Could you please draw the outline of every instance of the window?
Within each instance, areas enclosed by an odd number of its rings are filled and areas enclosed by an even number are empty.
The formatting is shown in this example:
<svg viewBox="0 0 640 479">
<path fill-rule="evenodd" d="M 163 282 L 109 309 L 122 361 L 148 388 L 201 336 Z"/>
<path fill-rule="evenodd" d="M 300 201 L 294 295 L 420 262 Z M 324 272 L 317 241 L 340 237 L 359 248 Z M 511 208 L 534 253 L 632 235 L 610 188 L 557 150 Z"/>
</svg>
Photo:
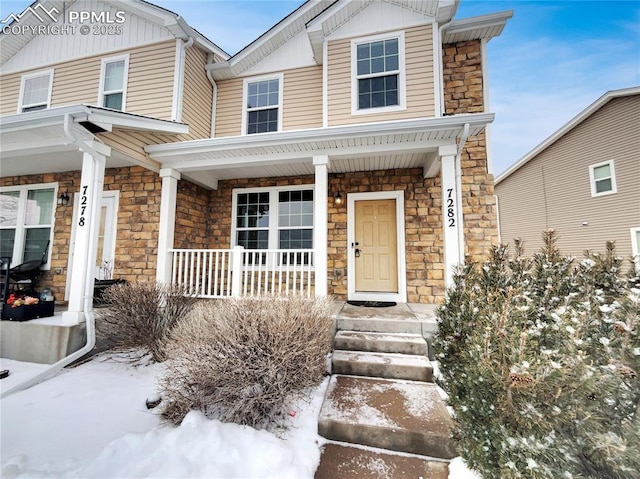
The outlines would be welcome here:
<svg viewBox="0 0 640 479">
<path fill-rule="evenodd" d="M 48 183 L 48 185 L 32 185 L 0 188 L 0 255 L 11 257 L 13 266 L 32 260 L 41 259 L 42 254 L 52 237 L 54 223 L 56 186 Z"/>
<path fill-rule="evenodd" d="M 640 274 L 640 226 L 635 228 L 631 228 L 630 233 L 631 231 L 632 254 L 636 267 L 636 271 Z"/>
<path fill-rule="evenodd" d="M 240 245 L 249 250 L 262 249 L 313 249 L 314 199 L 314 189 L 288 188 L 234 190 L 233 223 L 234 228 L 233 235 L 235 245 Z M 291 253 L 281 257 L 282 264 L 297 263 L 308 264 L 311 255 L 300 253 Z M 261 257 L 263 264 L 267 255 Z"/>
<path fill-rule="evenodd" d="M 21 113 L 45 109 L 49 108 L 50 104 L 52 87 L 53 69 L 46 71 L 22 76 L 21 84 L 20 97 L 18 108 L 18 112 Z"/>
<path fill-rule="evenodd" d="M 356 114 L 380 111 L 380 109 L 389 110 L 404 109 L 404 34 L 400 34 L 371 37 L 352 42 L 352 66 L 353 78 L 352 89 L 354 93 L 352 97 L 352 113 Z"/>
<path fill-rule="evenodd" d="M 99 98 L 98 103 L 100 106 L 116 110 L 124 111 L 126 103 L 126 91 L 128 72 L 128 64 L 129 58 L 127 54 L 126 56 L 103 59 L 101 73 Z"/>
<path fill-rule="evenodd" d="M 245 80 L 244 85 L 244 94 L 243 125 L 246 125 L 245 134 L 264 133 L 278 131 L 280 130 L 282 111 L 281 105 L 282 101 L 282 75 L 277 77 L 263 78 L 252 80 Z"/>
<path fill-rule="evenodd" d="M 614 166 L 613 161 L 609 161 L 589 166 L 591 185 L 591 197 L 616 193 L 616 186 Z"/>
</svg>

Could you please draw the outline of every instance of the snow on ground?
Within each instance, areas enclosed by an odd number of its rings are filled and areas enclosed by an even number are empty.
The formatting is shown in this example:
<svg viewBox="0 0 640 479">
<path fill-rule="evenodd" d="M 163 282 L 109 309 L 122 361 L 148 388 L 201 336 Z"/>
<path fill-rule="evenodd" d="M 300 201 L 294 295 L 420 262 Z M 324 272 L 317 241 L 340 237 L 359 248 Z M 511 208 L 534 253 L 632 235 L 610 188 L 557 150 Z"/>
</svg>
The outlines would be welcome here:
<svg viewBox="0 0 640 479">
<path fill-rule="evenodd" d="M 132 365 L 117 357 L 103 354 L 80 366 L 64 370 L 45 382 L 2 399 L 1 411 L 0 476 L 6 479 L 15 478 L 113 478 L 124 479 L 143 478 L 264 478 L 293 479 L 312 478 L 320 459 L 320 448 L 324 440 L 317 433 L 317 419 L 328 382 L 328 378 L 314 391 L 310 402 L 300 401 L 292 408 L 289 419 L 290 429 L 279 437 L 269 432 L 208 419 L 198 412 L 190 412 L 179 427 L 164 425 L 154 410 L 147 410 L 145 400 L 157 396 L 156 380 L 163 373 L 163 364 Z M 11 369 L 11 375 L 0 382 L 0 386 L 4 389 L 42 370 L 43 366 L 2 359 L 0 369 Z M 450 479 L 479 479 L 469 472 L 458 457 L 452 462 Z"/>
</svg>

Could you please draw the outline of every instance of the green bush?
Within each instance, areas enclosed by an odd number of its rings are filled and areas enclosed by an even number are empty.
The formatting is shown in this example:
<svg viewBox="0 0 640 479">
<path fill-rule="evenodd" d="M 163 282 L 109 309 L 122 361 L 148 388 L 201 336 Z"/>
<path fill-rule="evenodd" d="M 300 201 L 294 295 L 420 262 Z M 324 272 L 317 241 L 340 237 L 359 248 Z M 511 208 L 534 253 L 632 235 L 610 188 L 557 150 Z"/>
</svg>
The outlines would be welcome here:
<svg viewBox="0 0 640 479">
<path fill-rule="evenodd" d="M 510 260 L 506 246 L 495 247 L 485 264 L 468 264 L 459 271 L 445 303 L 438 311 L 439 329 L 434 341 L 443 376 L 441 380 L 455 414 L 454 434 L 460 453 L 471 467 L 487 478 L 639 478 L 640 460 L 640 290 L 636 289 L 637 279 L 629 282 L 620 275 L 622 259 L 616 256 L 612 243 L 602 255 L 589 253 L 577 264 L 557 251 L 555 233 L 550 231 L 544 234 L 544 247 L 530 258 L 524 256 L 521 244 L 516 240 L 514 257 Z"/>
<path fill-rule="evenodd" d="M 196 301 L 184 288 L 155 282 L 132 282 L 113 285 L 106 289 L 102 297 L 102 307 L 97 314 L 97 330 L 101 338 L 111 342 L 116 349 L 139 349 L 145 354 L 151 354 L 153 361 L 163 361 L 165 356 L 163 348 L 165 340 L 179 319 L 183 318 L 193 307 Z"/>
<path fill-rule="evenodd" d="M 326 356 L 332 350 L 333 322 L 330 312 L 330 302 L 326 299 L 291 296 L 286 298 L 277 297 L 233 299 L 200 304 L 189 317 L 179 323 L 172 333 L 167 349 L 169 360 L 166 374 L 161 385 L 164 406 L 163 415 L 167 421 L 178 425 L 190 410 L 199 410 L 209 417 L 259 428 L 281 425 L 281 415 L 289 401 L 304 394 L 304 389 L 318 385 L 326 373 Z"/>
</svg>

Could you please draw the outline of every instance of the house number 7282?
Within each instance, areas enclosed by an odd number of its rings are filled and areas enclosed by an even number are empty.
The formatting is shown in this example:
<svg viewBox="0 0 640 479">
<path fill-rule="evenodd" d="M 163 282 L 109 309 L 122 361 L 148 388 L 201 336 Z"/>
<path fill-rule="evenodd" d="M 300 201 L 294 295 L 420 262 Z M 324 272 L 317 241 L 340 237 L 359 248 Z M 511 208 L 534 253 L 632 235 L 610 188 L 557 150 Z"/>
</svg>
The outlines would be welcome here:
<svg viewBox="0 0 640 479">
<path fill-rule="evenodd" d="M 86 218 L 87 198 L 87 194 L 88 186 L 84 185 L 81 189 L 82 191 L 82 195 L 80 199 L 80 214 L 78 224 L 81 227 L 85 226 Z"/>
<path fill-rule="evenodd" d="M 447 190 L 446 207 L 447 214 L 446 212 L 448 223 L 448 227 L 455 227 L 455 205 L 453 197 L 453 189 L 451 188 Z"/>
</svg>

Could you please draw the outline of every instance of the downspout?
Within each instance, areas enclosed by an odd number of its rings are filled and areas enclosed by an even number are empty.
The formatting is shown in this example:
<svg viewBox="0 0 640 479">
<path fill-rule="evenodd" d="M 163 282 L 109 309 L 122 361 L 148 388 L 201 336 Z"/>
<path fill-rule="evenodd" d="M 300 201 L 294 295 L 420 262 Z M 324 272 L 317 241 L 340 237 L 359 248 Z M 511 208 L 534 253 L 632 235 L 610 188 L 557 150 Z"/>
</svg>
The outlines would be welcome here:
<svg viewBox="0 0 640 479">
<path fill-rule="evenodd" d="M 437 49 L 436 62 L 436 69 L 434 81 L 435 85 L 434 84 L 439 100 L 437 103 L 440 109 L 436 112 L 436 116 L 443 117 L 445 112 L 444 89 L 443 66 L 443 59 L 442 61 L 443 51 L 442 34 L 445 28 L 449 26 L 453 21 L 453 19 L 438 27 Z"/>
<path fill-rule="evenodd" d="M 194 42 L 194 38 L 191 36 L 189 36 L 187 41 L 184 42 L 181 47 L 181 52 L 180 67 L 178 73 L 178 89 L 176 101 L 176 113 L 174 121 L 181 122 L 182 120 L 183 98 L 184 94 L 184 79 L 185 75 L 186 55 L 186 50 L 192 46 Z"/>
<path fill-rule="evenodd" d="M 51 365 L 45 370 L 35 376 L 16 385 L 4 391 L 0 394 L 0 398 L 6 397 L 14 393 L 31 387 L 43 381 L 65 367 L 88 353 L 94 348 L 96 340 L 95 331 L 95 314 L 93 311 L 93 300 L 94 274 L 87 274 L 85 286 L 84 305 L 84 313 L 86 329 L 86 343 L 82 348 Z M 96 151 L 81 142 L 71 131 L 71 116 L 67 113 L 64 120 L 64 132 L 66 137 L 81 150 L 85 151 L 91 154 L 94 162 L 105 162 L 104 157 Z M 96 207 L 99 203 L 95 200 L 99 193 L 95 187 L 94 192 L 93 205 L 94 211 L 90 212 L 91 224 L 92 230 L 96 220 Z M 92 233 L 90 243 L 90 251 L 94 251 L 96 239 Z"/>
<path fill-rule="evenodd" d="M 462 134 L 459 141 L 456 157 L 456 179 L 457 201 L 457 217 L 460 219 L 461 225 L 464 226 L 462 203 L 462 193 L 461 189 L 462 185 L 462 178 L 461 155 L 469 135 L 470 124 L 465 122 Z M 463 226 L 458 231 L 458 244 L 460 249 L 457 256 L 461 259 L 461 263 L 464 263 L 464 235 Z"/>
<path fill-rule="evenodd" d="M 213 90 L 212 101 L 211 123 L 211 127 L 210 132 L 211 138 L 215 138 L 215 124 L 216 118 L 217 100 L 218 90 L 217 85 L 212 75 L 209 65 L 213 65 L 215 62 L 209 60 L 205 68 L 207 77 L 212 85 Z M 213 60 L 213 55 L 212 54 L 210 60 Z"/>
</svg>

